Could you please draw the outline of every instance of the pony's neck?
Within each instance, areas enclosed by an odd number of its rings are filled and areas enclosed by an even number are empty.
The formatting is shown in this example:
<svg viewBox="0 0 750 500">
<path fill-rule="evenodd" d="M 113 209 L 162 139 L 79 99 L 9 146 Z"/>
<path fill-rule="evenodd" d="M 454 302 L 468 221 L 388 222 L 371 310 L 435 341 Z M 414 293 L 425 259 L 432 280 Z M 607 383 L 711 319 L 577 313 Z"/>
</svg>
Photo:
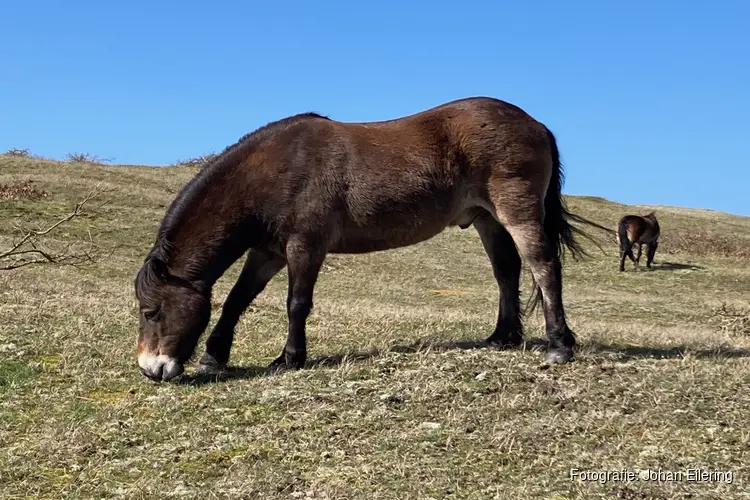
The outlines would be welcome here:
<svg viewBox="0 0 750 500">
<path fill-rule="evenodd" d="M 228 148 L 185 185 L 171 205 L 162 224 L 161 235 L 170 245 L 169 271 L 197 284 L 210 288 L 233 263 L 249 248 L 267 244 L 272 232 L 265 223 L 261 211 L 264 201 L 258 194 L 256 186 L 264 181 L 266 176 L 263 169 L 254 169 L 252 156 L 258 145 L 258 140 L 251 136 Z"/>
<path fill-rule="evenodd" d="M 187 226 L 176 232 L 171 236 L 172 250 L 169 262 L 170 271 L 175 274 L 198 285 L 202 288 L 211 288 L 227 269 L 249 249 L 263 243 L 266 235 L 263 227 L 250 217 L 243 217 L 242 220 L 227 222 L 214 222 L 210 231 L 195 231 Z M 212 215 L 209 219 L 218 219 L 217 215 Z"/>
<path fill-rule="evenodd" d="M 244 196 L 240 186 L 221 185 L 217 183 L 209 190 L 207 185 L 199 192 L 181 199 L 169 221 L 164 227 L 162 237 L 168 242 L 169 250 L 168 261 L 170 272 L 194 283 L 203 288 L 210 288 L 237 259 L 250 248 L 267 243 L 269 232 L 258 216 L 249 196 Z"/>
</svg>

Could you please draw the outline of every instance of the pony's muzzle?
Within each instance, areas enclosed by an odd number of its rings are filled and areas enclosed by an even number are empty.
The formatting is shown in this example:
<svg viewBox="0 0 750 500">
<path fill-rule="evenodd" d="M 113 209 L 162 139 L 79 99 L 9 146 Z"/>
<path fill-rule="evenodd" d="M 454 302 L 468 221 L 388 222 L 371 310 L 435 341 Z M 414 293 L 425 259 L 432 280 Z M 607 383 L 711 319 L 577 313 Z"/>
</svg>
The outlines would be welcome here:
<svg viewBox="0 0 750 500">
<path fill-rule="evenodd" d="M 138 357 L 138 361 L 141 373 L 148 378 L 154 381 L 168 381 L 180 375 L 184 372 L 184 366 L 175 359 L 164 355 L 156 355 L 146 352 L 142 352 Z"/>
</svg>

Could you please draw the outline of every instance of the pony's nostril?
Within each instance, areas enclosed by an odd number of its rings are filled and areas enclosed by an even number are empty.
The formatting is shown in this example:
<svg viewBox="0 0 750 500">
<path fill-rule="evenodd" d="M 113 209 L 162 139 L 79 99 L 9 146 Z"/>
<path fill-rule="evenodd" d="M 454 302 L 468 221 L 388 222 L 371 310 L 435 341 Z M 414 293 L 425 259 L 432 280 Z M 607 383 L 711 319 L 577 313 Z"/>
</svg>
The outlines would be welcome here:
<svg viewBox="0 0 750 500">
<path fill-rule="evenodd" d="M 156 376 L 150 371 L 149 371 L 142 368 L 140 370 L 143 375 L 149 379 L 153 381 L 161 381 L 161 378 Z"/>
<path fill-rule="evenodd" d="M 155 381 L 166 381 L 176 377 L 183 373 L 184 369 L 183 365 L 173 358 L 163 355 L 155 355 L 143 351 L 139 356 L 139 365 L 141 373 L 148 378 Z"/>
<path fill-rule="evenodd" d="M 170 361 L 164 365 L 161 376 L 163 381 L 167 381 L 172 379 L 180 375 L 184 372 L 184 367 L 180 364 L 175 361 Z"/>
</svg>

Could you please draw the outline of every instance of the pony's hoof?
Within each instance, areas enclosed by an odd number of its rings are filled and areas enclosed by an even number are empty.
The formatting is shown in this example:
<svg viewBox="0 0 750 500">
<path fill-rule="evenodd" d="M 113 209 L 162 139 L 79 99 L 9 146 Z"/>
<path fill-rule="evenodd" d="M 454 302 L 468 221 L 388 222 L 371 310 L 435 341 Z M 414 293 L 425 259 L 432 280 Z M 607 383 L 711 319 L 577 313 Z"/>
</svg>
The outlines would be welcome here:
<svg viewBox="0 0 750 500">
<path fill-rule="evenodd" d="M 546 353 L 545 361 L 550 364 L 563 364 L 568 362 L 572 360 L 573 356 L 573 350 L 569 348 L 554 348 L 556 349 L 551 349 Z"/>
<path fill-rule="evenodd" d="M 523 335 L 520 327 L 509 326 L 511 327 L 497 327 L 490 336 L 485 340 L 485 344 L 489 347 L 495 349 L 503 350 L 515 348 L 523 344 Z"/>
<path fill-rule="evenodd" d="M 195 370 L 195 375 L 206 376 L 206 375 L 211 376 L 220 374 L 226 370 L 226 365 L 210 364 L 199 364 Z"/>
<path fill-rule="evenodd" d="M 268 367 L 271 371 L 275 372 L 287 370 L 298 370 L 304 367 L 306 359 L 306 355 L 297 353 L 293 354 L 284 351 L 281 355 L 271 362 Z"/>
<path fill-rule="evenodd" d="M 195 370 L 195 375 L 215 375 L 219 374 L 227 369 L 226 363 L 221 363 L 212 356 L 206 352 L 200 360 L 198 365 Z"/>
<path fill-rule="evenodd" d="M 520 337 L 513 337 L 497 338 L 491 337 L 486 340 L 486 345 L 490 348 L 500 350 L 506 350 L 513 349 L 519 347 L 523 343 L 523 339 Z"/>
</svg>

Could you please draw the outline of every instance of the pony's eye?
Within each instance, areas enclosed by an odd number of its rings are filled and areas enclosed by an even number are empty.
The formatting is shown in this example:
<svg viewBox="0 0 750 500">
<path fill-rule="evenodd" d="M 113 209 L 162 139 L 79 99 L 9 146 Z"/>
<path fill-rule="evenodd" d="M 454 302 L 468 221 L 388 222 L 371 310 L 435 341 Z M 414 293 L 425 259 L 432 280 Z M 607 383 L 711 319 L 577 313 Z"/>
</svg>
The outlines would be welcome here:
<svg viewBox="0 0 750 500">
<path fill-rule="evenodd" d="M 150 308 L 149 310 L 144 310 L 143 313 L 146 320 L 151 321 L 155 318 L 159 311 L 158 309 L 151 310 Z"/>
</svg>

